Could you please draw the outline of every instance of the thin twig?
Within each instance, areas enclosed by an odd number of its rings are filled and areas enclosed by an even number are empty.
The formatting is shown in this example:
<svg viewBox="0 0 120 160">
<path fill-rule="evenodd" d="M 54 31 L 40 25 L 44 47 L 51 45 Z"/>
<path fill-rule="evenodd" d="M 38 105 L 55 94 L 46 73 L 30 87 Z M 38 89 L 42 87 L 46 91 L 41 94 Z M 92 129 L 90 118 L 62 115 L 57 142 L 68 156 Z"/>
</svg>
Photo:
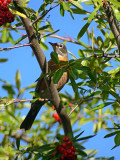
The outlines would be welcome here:
<svg viewBox="0 0 120 160">
<path fill-rule="evenodd" d="M 10 99 L 8 100 L 7 98 L 7 101 L 3 100 L 0 101 L 0 104 L 7 104 L 8 103 L 10 105 L 16 103 L 30 102 L 34 100 L 33 99 L 21 100 L 17 99 L 19 98 L 13 98 L 15 99 Z M 39 98 L 38 100 L 41 101 L 48 101 L 48 99 Z"/>
<path fill-rule="evenodd" d="M 13 49 L 22 47 L 26 46 L 30 46 L 30 44 L 25 44 L 21 45 L 12 47 L 2 48 L 0 48 L 0 51 Z"/>
<path fill-rule="evenodd" d="M 56 7 L 61 3 L 63 2 L 61 1 L 54 6 L 49 8 L 49 10 L 47 10 L 44 14 L 39 17 L 33 22 L 32 21 L 32 26 L 34 24 L 47 15 L 48 13 L 49 12 Z"/>
</svg>

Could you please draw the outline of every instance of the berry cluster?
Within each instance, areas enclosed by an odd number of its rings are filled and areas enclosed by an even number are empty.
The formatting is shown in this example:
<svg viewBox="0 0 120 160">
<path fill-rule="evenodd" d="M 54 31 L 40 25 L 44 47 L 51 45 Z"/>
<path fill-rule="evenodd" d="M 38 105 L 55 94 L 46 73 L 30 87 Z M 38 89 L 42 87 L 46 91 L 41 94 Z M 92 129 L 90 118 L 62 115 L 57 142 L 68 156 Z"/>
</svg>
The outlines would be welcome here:
<svg viewBox="0 0 120 160">
<path fill-rule="evenodd" d="M 8 7 L 7 4 L 11 3 L 11 0 L 6 0 L 8 1 L 4 0 L 0 0 L 0 26 L 1 26 L 6 23 L 8 23 L 6 22 L 10 23 L 14 21 L 14 15 L 10 12 Z"/>
<path fill-rule="evenodd" d="M 54 156 L 59 154 L 60 155 L 60 159 L 58 160 L 74 160 L 78 157 L 75 155 L 75 150 L 76 150 L 72 144 L 72 141 L 69 140 L 69 137 L 65 136 L 67 137 L 63 137 L 63 141 L 62 144 L 56 147 L 56 153 L 54 153 L 52 154 L 52 158 L 54 158 Z"/>
</svg>

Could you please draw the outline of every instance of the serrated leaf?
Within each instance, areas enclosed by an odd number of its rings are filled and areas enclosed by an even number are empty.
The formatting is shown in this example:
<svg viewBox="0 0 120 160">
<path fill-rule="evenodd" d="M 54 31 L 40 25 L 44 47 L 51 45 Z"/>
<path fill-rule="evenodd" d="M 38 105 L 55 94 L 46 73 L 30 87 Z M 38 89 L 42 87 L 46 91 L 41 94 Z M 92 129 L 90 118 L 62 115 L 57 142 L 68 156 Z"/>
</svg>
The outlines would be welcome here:
<svg viewBox="0 0 120 160">
<path fill-rule="evenodd" d="M 16 86 L 16 87 L 18 90 L 19 91 L 20 90 L 21 80 L 20 72 L 21 71 L 17 70 L 15 78 Z"/>
<path fill-rule="evenodd" d="M 57 84 L 64 72 L 64 71 L 63 67 L 62 69 L 60 69 L 57 71 L 55 73 L 53 77 L 53 83 L 56 84 Z"/>
<path fill-rule="evenodd" d="M 90 23 L 87 22 L 82 28 L 78 34 L 77 39 L 79 39 L 83 36 L 90 24 Z"/>
</svg>

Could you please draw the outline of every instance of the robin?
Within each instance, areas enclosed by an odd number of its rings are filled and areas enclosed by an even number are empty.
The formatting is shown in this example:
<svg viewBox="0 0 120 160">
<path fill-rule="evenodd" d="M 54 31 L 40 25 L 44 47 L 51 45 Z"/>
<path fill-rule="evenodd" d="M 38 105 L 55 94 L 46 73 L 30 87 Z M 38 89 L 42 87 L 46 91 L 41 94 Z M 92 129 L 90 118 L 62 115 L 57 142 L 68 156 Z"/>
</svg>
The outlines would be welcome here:
<svg viewBox="0 0 120 160">
<path fill-rule="evenodd" d="M 41 108 L 47 101 L 47 100 L 42 101 L 38 100 L 37 100 L 31 104 L 31 108 L 26 117 L 22 123 L 20 127 L 20 129 L 24 129 L 26 130 L 30 129 L 38 113 Z M 48 42 L 52 45 L 54 52 L 56 52 L 58 56 L 59 61 L 62 62 L 68 61 L 68 56 L 67 49 L 65 45 L 61 43 L 54 43 Z M 50 97 L 48 89 L 46 82 L 44 78 L 40 79 L 42 80 L 39 80 L 36 86 L 35 92 L 39 94 L 40 97 L 45 99 L 49 99 Z M 68 72 L 64 72 L 60 79 L 56 85 L 58 91 L 60 91 L 67 82 L 69 78 Z M 50 71 L 53 71 L 59 68 L 59 66 L 55 64 L 53 60 L 51 58 L 48 62 L 48 67 Z"/>
</svg>

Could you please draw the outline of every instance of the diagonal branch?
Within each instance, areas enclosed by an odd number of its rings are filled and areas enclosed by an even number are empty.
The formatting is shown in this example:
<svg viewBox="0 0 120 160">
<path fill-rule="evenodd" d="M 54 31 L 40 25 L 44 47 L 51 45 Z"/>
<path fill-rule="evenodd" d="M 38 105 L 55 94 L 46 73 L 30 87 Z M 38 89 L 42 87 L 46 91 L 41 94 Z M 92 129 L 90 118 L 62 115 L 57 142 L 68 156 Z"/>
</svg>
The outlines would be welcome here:
<svg viewBox="0 0 120 160">
<path fill-rule="evenodd" d="M 33 51 L 34 52 L 37 59 L 39 65 L 43 73 L 48 73 L 48 64 L 45 56 L 41 48 L 40 47 L 37 37 L 31 22 L 29 18 L 26 18 L 20 17 L 26 30 L 28 36 L 29 42 L 32 45 L 30 45 Z M 47 83 L 48 85 L 50 82 L 49 89 L 51 97 L 51 101 L 55 107 L 57 112 L 59 115 L 62 122 L 65 135 L 68 135 L 68 133 L 73 134 L 72 132 L 72 128 L 69 117 L 68 116 L 60 100 L 60 98 L 58 94 L 58 92 L 55 85 L 52 81 L 48 80 Z M 25 14 L 26 16 L 27 17 L 28 17 L 25 11 L 19 6 L 22 6 L 22 4 L 20 0 L 13 0 L 15 6 L 18 11 Z"/>
<path fill-rule="evenodd" d="M 24 45 L 20 45 L 11 47 L 4 48 L 0 48 L 0 51 L 13 49 L 16 48 L 18 48 L 26 46 L 30 46 L 30 44 L 22 44 Z"/>
<path fill-rule="evenodd" d="M 109 23 L 109 25 L 111 29 L 112 33 L 113 33 L 116 40 L 118 46 L 119 54 L 120 56 L 120 32 L 117 22 L 116 18 L 115 18 L 113 10 L 111 6 L 110 7 L 110 2 L 104 0 L 103 5 L 103 6 L 105 10 L 106 16 L 107 14 L 107 19 Z"/>
</svg>

